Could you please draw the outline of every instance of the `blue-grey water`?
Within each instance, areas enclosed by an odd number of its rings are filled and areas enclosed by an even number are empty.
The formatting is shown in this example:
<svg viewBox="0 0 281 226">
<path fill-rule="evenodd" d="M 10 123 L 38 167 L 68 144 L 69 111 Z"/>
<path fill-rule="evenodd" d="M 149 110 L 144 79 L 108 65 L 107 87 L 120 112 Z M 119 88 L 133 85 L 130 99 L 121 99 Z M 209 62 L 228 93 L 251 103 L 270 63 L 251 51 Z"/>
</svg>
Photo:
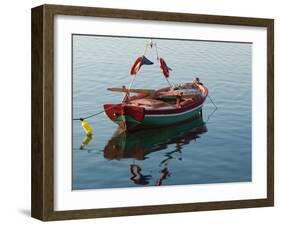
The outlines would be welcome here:
<svg viewBox="0 0 281 226">
<path fill-rule="evenodd" d="M 81 149 L 80 146 L 86 136 L 79 121 L 73 121 L 73 140 L 72 144 L 73 162 L 73 189 L 117 188 L 143 186 L 195 184 L 251 181 L 251 68 L 252 44 L 246 43 L 154 39 L 158 47 L 159 56 L 163 57 L 171 69 L 170 76 L 170 81 L 174 84 L 190 81 L 197 76 L 208 87 L 210 96 L 218 108 L 214 113 L 215 108 L 209 98 L 205 101 L 203 109 L 203 120 L 205 124 L 197 120 L 178 126 L 147 131 L 142 131 L 125 136 L 114 133 L 118 127 L 103 114 L 87 119 L 93 130 L 92 140 Z M 101 111 L 104 103 L 119 103 L 123 94 L 106 91 L 107 87 L 119 87 L 129 84 L 131 79 L 129 72 L 131 65 L 135 59 L 143 54 L 145 45 L 149 39 L 133 38 L 73 35 L 73 118 L 85 117 Z M 154 65 L 144 66 L 140 69 L 133 87 L 138 88 L 151 88 L 156 89 L 167 85 L 166 81 L 160 72 L 157 62 L 155 52 L 152 48 L 146 55 L 150 60 L 155 61 Z M 131 173 L 140 170 L 140 173 Z"/>
</svg>

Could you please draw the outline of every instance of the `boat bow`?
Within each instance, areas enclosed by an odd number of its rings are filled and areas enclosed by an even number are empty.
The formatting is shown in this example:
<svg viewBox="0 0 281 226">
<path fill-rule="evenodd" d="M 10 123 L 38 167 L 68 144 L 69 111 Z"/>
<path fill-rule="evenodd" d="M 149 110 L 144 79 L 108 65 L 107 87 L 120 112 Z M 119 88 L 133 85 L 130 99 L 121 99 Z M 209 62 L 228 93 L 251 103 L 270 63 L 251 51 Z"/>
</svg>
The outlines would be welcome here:
<svg viewBox="0 0 281 226">
<path fill-rule="evenodd" d="M 122 129 L 127 130 L 131 129 L 131 128 L 135 127 L 143 121 L 145 116 L 145 110 L 143 107 L 131 106 L 124 104 L 105 104 L 104 107 L 105 112 L 108 117 L 113 121 L 119 125 Z"/>
</svg>

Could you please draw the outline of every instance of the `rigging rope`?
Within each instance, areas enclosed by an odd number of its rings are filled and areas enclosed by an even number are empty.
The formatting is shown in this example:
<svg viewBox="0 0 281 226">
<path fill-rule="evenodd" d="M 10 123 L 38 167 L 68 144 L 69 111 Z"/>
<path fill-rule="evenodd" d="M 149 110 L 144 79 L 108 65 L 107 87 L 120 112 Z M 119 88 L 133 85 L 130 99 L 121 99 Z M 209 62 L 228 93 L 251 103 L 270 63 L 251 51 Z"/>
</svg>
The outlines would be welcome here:
<svg viewBox="0 0 281 226">
<path fill-rule="evenodd" d="M 157 45 L 158 44 L 154 43 L 157 57 L 158 62 L 159 61 L 159 57 L 158 52 Z"/>
<path fill-rule="evenodd" d="M 148 43 L 146 43 L 145 48 L 143 55 L 145 55 L 147 51 L 148 45 Z"/>
</svg>

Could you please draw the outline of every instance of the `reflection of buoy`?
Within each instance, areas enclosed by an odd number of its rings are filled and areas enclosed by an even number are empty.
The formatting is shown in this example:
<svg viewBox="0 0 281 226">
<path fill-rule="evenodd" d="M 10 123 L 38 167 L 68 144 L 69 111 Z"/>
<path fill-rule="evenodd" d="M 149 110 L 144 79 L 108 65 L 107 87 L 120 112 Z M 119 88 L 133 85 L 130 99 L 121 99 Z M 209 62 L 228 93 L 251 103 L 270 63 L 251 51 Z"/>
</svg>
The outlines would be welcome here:
<svg viewBox="0 0 281 226">
<path fill-rule="evenodd" d="M 92 134 L 92 130 L 88 122 L 89 121 L 87 121 L 84 119 L 80 118 L 81 124 L 81 126 L 84 130 L 87 136 L 93 135 Z"/>
<path fill-rule="evenodd" d="M 81 151 L 87 144 L 88 146 L 88 144 L 92 139 L 92 135 L 86 135 L 81 144 L 80 147 Z"/>
</svg>

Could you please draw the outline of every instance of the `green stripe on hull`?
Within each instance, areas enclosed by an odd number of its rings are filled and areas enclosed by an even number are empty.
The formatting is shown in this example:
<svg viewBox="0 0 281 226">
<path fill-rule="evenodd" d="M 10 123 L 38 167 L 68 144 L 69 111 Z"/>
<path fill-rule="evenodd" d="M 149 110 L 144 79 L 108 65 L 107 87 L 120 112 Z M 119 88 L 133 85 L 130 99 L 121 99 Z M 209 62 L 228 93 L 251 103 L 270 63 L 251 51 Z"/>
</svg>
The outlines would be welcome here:
<svg viewBox="0 0 281 226">
<path fill-rule="evenodd" d="M 128 130 L 130 128 L 132 128 L 140 124 L 141 123 L 135 120 L 130 116 L 126 115 L 121 115 L 119 116 L 118 116 L 114 122 L 118 124 L 122 127 L 123 127 L 121 123 L 120 125 L 120 122 L 125 122 L 127 126 Z"/>
<path fill-rule="evenodd" d="M 143 126 L 156 126 L 169 125 L 185 121 L 197 115 L 198 115 L 202 108 L 198 108 L 198 109 L 178 115 L 170 116 L 165 115 L 161 116 L 145 116 L 145 117 L 141 124 Z"/>
<path fill-rule="evenodd" d="M 192 111 L 171 116 L 166 115 L 146 116 L 142 122 L 139 122 L 135 120 L 130 116 L 126 115 L 122 115 L 118 116 L 114 122 L 125 128 L 126 130 L 135 128 L 136 127 L 153 127 L 169 125 L 176 124 L 182 122 L 199 115 L 200 113 L 201 115 L 202 107 L 199 108 L 195 109 Z M 126 123 L 126 129 L 124 126 L 122 123 Z"/>
</svg>

